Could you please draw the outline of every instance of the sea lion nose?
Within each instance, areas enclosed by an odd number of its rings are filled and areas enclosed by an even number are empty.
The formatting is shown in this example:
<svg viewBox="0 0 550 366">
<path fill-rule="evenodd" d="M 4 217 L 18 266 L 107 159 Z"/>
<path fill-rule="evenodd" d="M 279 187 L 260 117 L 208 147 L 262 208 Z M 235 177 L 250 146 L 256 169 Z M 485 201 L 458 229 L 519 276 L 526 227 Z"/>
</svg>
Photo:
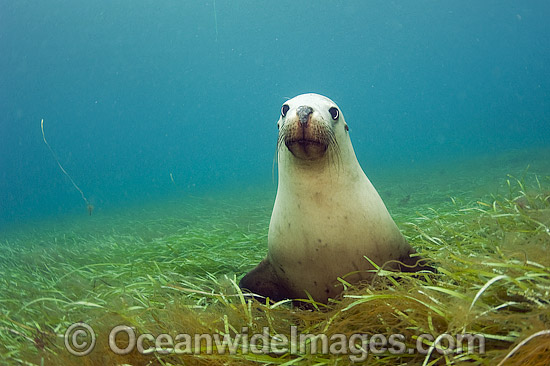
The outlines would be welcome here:
<svg viewBox="0 0 550 366">
<path fill-rule="evenodd" d="M 309 116 L 313 113 L 313 109 L 311 107 L 307 106 L 301 106 L 297 108 L 296 112 L 302 126 L 307 126 L 307 124 L 309 120 Z"/>
</svg>

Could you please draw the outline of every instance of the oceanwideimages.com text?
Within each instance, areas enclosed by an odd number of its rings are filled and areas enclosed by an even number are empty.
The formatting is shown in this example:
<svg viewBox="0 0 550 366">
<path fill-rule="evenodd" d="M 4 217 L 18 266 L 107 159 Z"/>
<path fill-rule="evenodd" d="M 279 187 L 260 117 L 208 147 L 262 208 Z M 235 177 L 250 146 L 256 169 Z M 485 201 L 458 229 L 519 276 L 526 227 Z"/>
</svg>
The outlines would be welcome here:
<svg viewBox="0 0 550 366">
<path fill-rule="evenodd" d="M 426 355 L 435 353 L 446 354 L 476 353 L 482 355 L 485 351 L 485 340 L 482 335 L 468 334 L 451 335 L 442 333 L 436 337 L 430 334 L 420 334 L 408 340 L 403 334 L 349 334 L 301 334 L 296 327 L 291 326 L 288 334 L 273 334 L 268 327 L 264 327 L 260 333 L 251 333 L 248 327 L 243 327 L 240 333 L 235 334 L 221 333 L 210 334 L 164 333 L 157 334 L 145 333 L 138 333 L 135 328 L 124 325 L 118 325 L 111 330 L 108 336 L 109 349 L 116 354 L 123 355 L 136 351 L 142 354 L 257 354 L 289 354 L 298 355 L 302 354 L 321 355 L 347 355 L 352 362 L 363 362 L 368 355 L 397 354 L 412 354 L 416 353 Z M 93 329 L 85 323 L 75 323 L 68 328 L 65 334 L 65 345 L 68 351 L 75 355 L 84 356 L 92 352 L 96 339 Z"/>
</svg>

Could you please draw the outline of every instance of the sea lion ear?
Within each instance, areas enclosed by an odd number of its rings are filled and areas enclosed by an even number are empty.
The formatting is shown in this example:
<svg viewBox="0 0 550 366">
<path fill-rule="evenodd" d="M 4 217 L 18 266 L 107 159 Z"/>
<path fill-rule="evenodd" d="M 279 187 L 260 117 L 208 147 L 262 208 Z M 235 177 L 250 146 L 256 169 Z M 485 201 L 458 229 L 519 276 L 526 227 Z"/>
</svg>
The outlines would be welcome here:
<svg viewBox="0 0 550 366">
<path fill-rule="evenodd" d="M 349 130 L 349 128 L 347 124 L 348 123 L 344 124 L 345 131 L 348 132 Z"/>
</svg>

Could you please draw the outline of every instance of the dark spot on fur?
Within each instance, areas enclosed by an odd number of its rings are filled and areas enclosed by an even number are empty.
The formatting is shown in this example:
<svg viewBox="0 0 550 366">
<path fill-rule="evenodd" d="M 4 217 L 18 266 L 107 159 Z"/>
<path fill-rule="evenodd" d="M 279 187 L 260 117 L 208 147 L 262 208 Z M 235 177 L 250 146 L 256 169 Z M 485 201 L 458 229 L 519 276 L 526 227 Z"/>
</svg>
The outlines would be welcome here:
<svg viewBox="0 0 550 366">
<path fill-rule="evenodd" d="M 325 290 L 326 295 L 327 294 L 329 293 L 329 289 L 327 287 Z"/>
<path fill-rule="evenodd" d="M 303 263 L 300 261 L 298 261 L 298 264 L 301 265 Z"/>
<path fill-rule="evenodd" d="M 314 285 L 317 286 L 317 281 L 314 281 Z"/>
</svg>

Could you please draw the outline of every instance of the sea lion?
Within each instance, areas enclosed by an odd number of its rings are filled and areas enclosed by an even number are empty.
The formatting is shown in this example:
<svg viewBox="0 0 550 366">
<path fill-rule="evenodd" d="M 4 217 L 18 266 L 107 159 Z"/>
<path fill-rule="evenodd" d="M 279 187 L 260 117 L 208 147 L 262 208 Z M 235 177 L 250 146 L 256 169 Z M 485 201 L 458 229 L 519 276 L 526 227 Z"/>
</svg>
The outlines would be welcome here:
<svg viewBox="0 0 550 366">
<path fill-rule="evenodd" d="M 239 284 L 241 288 L 276 301 L 283 299 L 306 299 L 308 294 L 316 301 L 324 303 L 340 294 L 344 287 L 336 278 L 346 275 L 345 280 L 351 283 L 371 279 L 373 267 L 365 257 L 386 269 L 414 271 L 422 268 L 418 257 L 410 257 L 415 251 L 407 242 L 392 219 L 379 195 L 360 166 L 351 143 L 348 126 L 338 106 L 329 98 L 316 94 L 302 94 L 283 104 L 278 122 L 279 134 L 277 147 L 278 159 L 278 188 L 269 228 L 267 257 L 255 268 L 244 276 Z"/>
</svg>

